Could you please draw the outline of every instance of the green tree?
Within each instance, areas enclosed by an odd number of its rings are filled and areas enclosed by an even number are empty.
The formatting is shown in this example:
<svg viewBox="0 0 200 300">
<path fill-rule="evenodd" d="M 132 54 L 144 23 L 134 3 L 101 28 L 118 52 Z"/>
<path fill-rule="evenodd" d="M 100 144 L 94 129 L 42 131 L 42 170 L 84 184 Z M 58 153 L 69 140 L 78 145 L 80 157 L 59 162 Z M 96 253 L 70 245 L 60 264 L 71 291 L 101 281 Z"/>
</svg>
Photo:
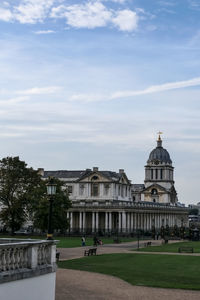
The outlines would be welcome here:
<svg viewBox="0 0 200 300">
<path fill-rule="evenodd" d="M 66 230 L 69 226 L 69 222 L 67 218 L 67 212 L 68 210 L 71 206 L 71 201 L 69 200 L 68 193 L 67 189 L 64 189 L 64 183 L 58 179 L 54 179 L 55 184 L 57 185 L 56 190 L 56 194 L 54 197 L 53 205 L 52 222 L 52 227 L 54 230 L 58 230 L 61 232 L 65 232 Z M 42 182 L 40 194 L 44 195 L 43 196 L 35 202 L 34 207 L 33 219 L 34 227 L 39 229 L 43 231 L 46 231 L 48 227 L 49 204 L 48 196 L 46 194 L 46 185 L 48 181 L 49 180 L 46 180 Z"/>
<path fill-rule="evenodd" d="M 31 168 L 28 168 L 26 163 L 18 158 L 20 157 L 7 157 L 0 160 L 0 204 L 1 208 L 0 213 L 0 218 L 3 224 L 11 229 L 12 233 L 16 230 L 18 230 L 29 217 L 30 209 L 32 207 L 32 203 L 41 185 L 41 178 L 36 171 Z"/>
</svg>

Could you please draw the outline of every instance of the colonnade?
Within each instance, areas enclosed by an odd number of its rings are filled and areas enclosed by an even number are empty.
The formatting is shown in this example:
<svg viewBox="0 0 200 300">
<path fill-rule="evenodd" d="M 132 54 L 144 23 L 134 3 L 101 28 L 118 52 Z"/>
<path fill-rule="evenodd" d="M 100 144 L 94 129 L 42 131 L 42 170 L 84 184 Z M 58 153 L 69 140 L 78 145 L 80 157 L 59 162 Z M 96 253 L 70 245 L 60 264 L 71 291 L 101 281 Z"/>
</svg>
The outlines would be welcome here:
<svg viewBox="0 0 200 300">
<path fill-rule="evenodd" d="M 68 213 L 67 217 L 68 217 L 70 221 L 70 230 L 72 233 L 75 229 L 83 233 L 86 229 L 90 229 L 92 233 L 101 230 L 108 232 L 117 231 L 123 233 L 136 231 L 137 229 L 141 229 L 145 231 L 150 231 L 153 225 L 157 229 L 161 229 L 161 226 L 167 226 L 172 227 L 175 225 L 181 226 L 181 220 L 177 214 L 168 212 L 145 212 L 123 211 L 109 211 L 103 212 L 95 211 L 91 212 L 83 211 L 73 211 Z M 90 221 L 85 219 L 90 219 Z"/>
</svg>

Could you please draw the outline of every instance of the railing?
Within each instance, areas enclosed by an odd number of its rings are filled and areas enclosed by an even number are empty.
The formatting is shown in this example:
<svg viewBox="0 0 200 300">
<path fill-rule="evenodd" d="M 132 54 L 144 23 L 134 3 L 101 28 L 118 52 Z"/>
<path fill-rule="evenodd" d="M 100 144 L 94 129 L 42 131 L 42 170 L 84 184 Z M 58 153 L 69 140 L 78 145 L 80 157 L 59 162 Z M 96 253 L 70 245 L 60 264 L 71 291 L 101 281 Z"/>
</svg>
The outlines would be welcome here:
<svg viewBox="0 0 200 300">
<path fill-rule="evenodd" d="M 0 239 L 0 284 L 4 278 L 3 282 L 8 281 L 10 274 L 10 280 L 17 280 L 15 275 L 15 279 L 12 279 L 13 275 L 20 274 L 23 279 L 22 272 L 30 273 L 37 270 L 37 272 L 25 276 L 28 277 L 36 276 L 40 275 L 40 269 L 42 269 L 42 274 L 54 272 L 56 268 L 56 242 L 54 241 L 25 240 L 15 239 Z M 4 272 L 6 274 L 4 277 Z"/>
<path fill-rule="evenodd" d="M 79 207 L 91 208 L 94 206 L 98 206 L 99 208 L 103 207 L 110 208 L 135 208 L 139 209 L 144 208 L 164 209 L 179 210 L 183 211 L 184 210 L 188 210 L 188 208 L 169 204 L 165 203 L 161 203 L 145 202 L 146 201 L 140 202 L 121 201 L 105 202 L 100 202 L 96 201 L 95 204 L 96 205 L 93 205 L 90 203 L 85 202 L 77 203 L 74 201 L 72 204 L 72 208 Z"/>
</svg>

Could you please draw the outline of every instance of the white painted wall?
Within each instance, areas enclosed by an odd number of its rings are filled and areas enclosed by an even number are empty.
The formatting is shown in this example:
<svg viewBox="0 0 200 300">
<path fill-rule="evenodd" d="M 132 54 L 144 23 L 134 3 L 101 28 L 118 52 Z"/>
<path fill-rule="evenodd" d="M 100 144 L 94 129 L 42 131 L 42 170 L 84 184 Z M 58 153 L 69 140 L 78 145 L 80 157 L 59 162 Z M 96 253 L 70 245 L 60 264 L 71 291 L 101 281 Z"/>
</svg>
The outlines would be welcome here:
<svg viewBox="0 0 200 300">
<path fill-rule="evenodd" d="M 56 273 L 54 272 L 55 273 L 51 273 L 26 279 L 13 281 L 6 283 L 4 283 L 0 284 L 0 299 L 3 300 L 54 300 L 55 298 L 55 287 Z"/>
</svg>

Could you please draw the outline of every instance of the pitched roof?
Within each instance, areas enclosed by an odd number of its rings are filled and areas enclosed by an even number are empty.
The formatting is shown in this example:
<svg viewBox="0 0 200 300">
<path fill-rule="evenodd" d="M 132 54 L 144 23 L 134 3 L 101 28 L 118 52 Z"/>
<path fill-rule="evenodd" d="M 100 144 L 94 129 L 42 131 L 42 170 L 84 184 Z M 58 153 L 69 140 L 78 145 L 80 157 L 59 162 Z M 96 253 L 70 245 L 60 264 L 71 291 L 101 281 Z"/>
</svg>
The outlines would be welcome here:
<svg viewBox="0 0 200 300">
<path fill-rule="evenodd" d="M 85 169 L 87 170 L 66 170 L 48 171 L 44 171 L 43 179 L 44 178 L 52 177 L 59 178 L 63 178 L 70 179 L 79 180 L 83 178 L 88 176 L 93 173 L 98 173 L 105 177 L 106 177 L 112 181 L 117 181 L 121 178 L 122 174 L 111 171 L 93 171 L 89 169 Z"/>
<path fill-rule="evenodd" d="M 77 179 L 83 176 L 86 172 L 86 170 L 74 170 L 76 171 L 70 170 L 59 170 L 55 171 L 44 171 L 44 176 L 42 177 L 46 178 L 51 177 L 51 176 L 57 178 L 73 178 Z"/>
</svg>

